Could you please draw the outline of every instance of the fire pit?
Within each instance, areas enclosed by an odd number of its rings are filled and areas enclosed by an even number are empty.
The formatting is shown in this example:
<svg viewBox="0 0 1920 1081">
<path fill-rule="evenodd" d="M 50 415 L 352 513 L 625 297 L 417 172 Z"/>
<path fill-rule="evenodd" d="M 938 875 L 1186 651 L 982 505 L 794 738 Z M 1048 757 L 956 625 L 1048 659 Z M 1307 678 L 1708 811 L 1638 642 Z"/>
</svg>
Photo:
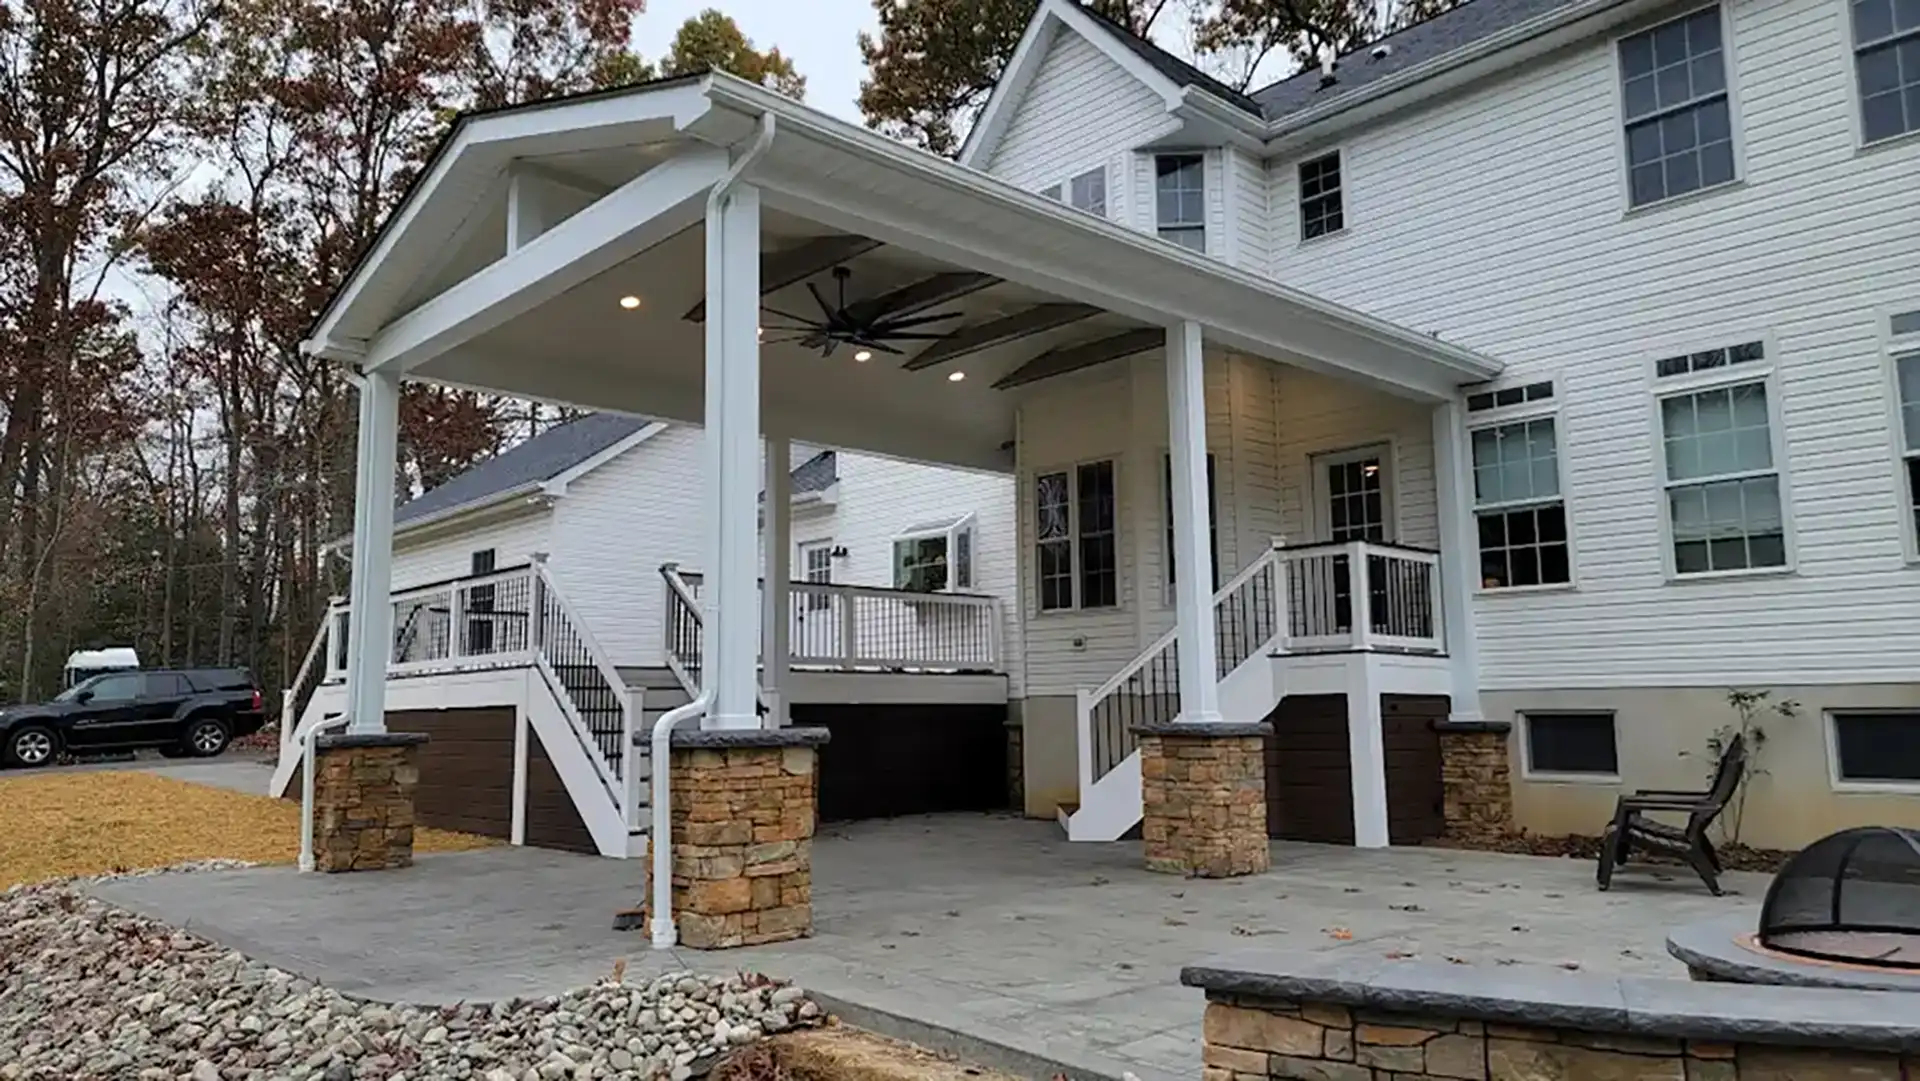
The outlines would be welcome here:
<svg viewBox="0 0 1920 1081">
<path fill-rule="evenodd" d="M 1688 965 L 1694 979 L 1920 992 L 1920 831 L 1883 827 L 1866 827 L 1842 831 L 1817 841 L 1792 858 L 1776 877 L 1762 905 L 1757 933 L 1730 921 L 1716 921 L 1680 929 L 1668 938 L 1669 951 Z"/>
</svg>

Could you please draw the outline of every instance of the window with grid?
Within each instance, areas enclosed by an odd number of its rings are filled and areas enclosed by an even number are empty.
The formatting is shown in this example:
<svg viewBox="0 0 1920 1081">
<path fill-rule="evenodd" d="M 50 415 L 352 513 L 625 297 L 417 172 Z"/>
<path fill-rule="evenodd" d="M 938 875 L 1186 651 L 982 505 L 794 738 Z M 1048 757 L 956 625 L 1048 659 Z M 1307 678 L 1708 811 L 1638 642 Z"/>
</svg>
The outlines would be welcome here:
<svg viewBox="0 0 1920 1081">
<path fill-rule="evenodd" d="M 1767 383 L 1762 379 L 1662 396 L 1659 401 L 1665 464 L 1665 485 L 1675 573 L 1681 575 L 1785 566 L 1786 552 L 1779 474 L 1773 455 Z"/>
<path fill-rule="evenodd" d="M 1199 154 L 1160 155 L 1156 159 L 1156 219 L 1159 237 L 1196 251 L 1206 252 L 1204 158 Z"/>
<path fill-rule="evenodd" d="M 1555 418 L 1543 416 L 1476 428 L 1470 432 L 1479 552 L 1483 588 L 1493 589 L 1564 584 L 1572 579 L 1565 504 L 1560 488 Z"/>
<path fill-rule="evenodd" d="M 1527 712 L 1522 715 L 1526 740 L 1528 772 L 1534 774 L 1618 776 L 1618 762 L 1615 718 L 1611 712 Z"/>
<path fill-rule="evenodd" d="M 1114 465 L 1110 460 L 1081 464 L 1072 469 L 1042 473 L 1035 477 L 1035 561 L 1038 604 L 1041 611 L 1110 607 L 1118 604 L 1117 519 Z"/>
<path fill-rule="evenodd" d="M 1173 493 L 1173 474 L 1170 454 L 1163 455 L 1163 476 L 1165 496 L 1166 550 L 1167 583 L 1171 587 L 1176 581 Z M 1213 587 L 1217 592 L 1220 582 L 1218 552 L 1217 507 L 1215 500 L 1215 456 L 1209 452 L 1206 458 L 1207 506 Z"/>
<path fill-rule="evenodd" d="M 1835 779 L 1845 782 L 1887 783 L 1920 783 L 1920 713 L 1908 711 L 1873 711 L 1847 712 L 1835 711 L 1831 716 Z"/>
<path fill-rule="evenodd" d="M 1337 151 L 1299 165 L 1301 239 L 1306 240 L 1341 231 L 1344 227 L 1341 169 L 1340 155 Z"/>
<path fill-rule="evenodd" d="M 1915 537 L 1920 539 L 1920 311 L 1893 315 L 1891 322 L 1894 364 L 1899 401 L 1902 465 L 1906 485 L 1908 512 L 1915 523 Z"/>
<path fill-rule="evenodd" d="M 1863 140 L 1870 143 L 1920 130 L 1920 3 L 1913 0 L 1854 0 L 1850 5 L 1862 117 Z"/>
<path fill-rule="evenodd" d="M 1075 208 L 1104 218 L 1107 213 L 1107 195 L 1106 170 L 1103 165 L 1074 177 L 1067 183 L 1069 204 Z"/>
<path fill-rule="evenodd" d="M 1620 70 L 1631 205 L 1639 206 L 1732 181 L 1736 178 L 1720 10 L 1716 5 L 1620 40 Z"/>
</svg>

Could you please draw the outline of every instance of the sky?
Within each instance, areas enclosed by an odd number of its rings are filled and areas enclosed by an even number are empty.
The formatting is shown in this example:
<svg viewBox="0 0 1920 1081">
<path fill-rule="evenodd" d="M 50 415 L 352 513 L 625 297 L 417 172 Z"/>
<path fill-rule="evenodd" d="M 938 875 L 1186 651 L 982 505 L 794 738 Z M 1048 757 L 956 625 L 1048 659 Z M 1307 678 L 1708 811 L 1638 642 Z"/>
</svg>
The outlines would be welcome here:
<svg viewBox="0 0 1920 1081">
<path fill-rule="evenodd" d="M 685 20 L 708 8 L 718 8 L 731 16 L 757 49 L 777 45 L 807 79 L 807 103 L 855 123 L 861 120 L 856 102 L 865 69 L 857 44 L 857 33 L 878 29 L 872 0 L 648 0 L 646 12 L 638 21 L 636 47 L 644 59 L 657 60 L 666 53 L 676 30 Z"/>
</svg>

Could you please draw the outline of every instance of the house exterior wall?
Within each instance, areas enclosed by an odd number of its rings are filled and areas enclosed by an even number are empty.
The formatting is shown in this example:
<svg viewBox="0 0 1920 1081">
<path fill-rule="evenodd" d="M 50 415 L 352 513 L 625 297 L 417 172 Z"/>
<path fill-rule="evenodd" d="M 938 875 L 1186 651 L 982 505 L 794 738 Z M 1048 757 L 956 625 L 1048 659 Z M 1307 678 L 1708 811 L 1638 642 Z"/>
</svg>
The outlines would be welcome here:
<svg viewBox="0 0 1920 1081">
<path fill-rule="evenodd" d="M 1046 52 L 1016 112 L 984 168 L 1022 187 L 1038 190 L 1103 164 L 1108 166 L 1109 204 L 1133 165 L 1130 149 L 1177 130 L 1179 122 L 1167 115 L 1163 101 L 1078 33 L 1056 29 L 1046 47 Z M 1151 212 L 1151 187 L 1145 204 Z"/>
<path fill-rule="evenodd" d="M 550 551 L 553 510 L 544 504 L 528 504 L 516 513 L 452 531 L 412 539 L 404 533 L 396 537 L 392 566 L 392 589 L 398 591 L 470 575 L 474 553 L 491 548 L 495 551 L 496 566 L 502 569 L 527 565 L 533 552 Z"/>
<path fill-rule="evenodd" d="M 1804 719 L 1779 726 L 1745 839 L 1794 846 L 1830 828 L 1867 821 L 1920 821 L 1920 800 L 1838 790 L 1824 738 L 1823 710 L 1912 704 L 1914 627 L 1920 614 L 1920 576 L 1906 515 L 1885 331 L 1888 312 L 1920 309 L 1920 216 L 1913 213 L 1920 141 L 1910 137 L 1863 149 L 1846 5 L 1835 0 L 1740 0 L 1724 8 L 1738 183 L 1628 210 L 1614 37 L 1596 38 L 1452 94 L 1259 164 L 1236 148 L 1209 150 L 1209 193 L 1222 192 L 1224 222 L 1209 229 L 1210 252 L 1317 294 L 1498 357 L 1509 367 L 1502 385 L 1552 378 L 1575 573 L 1570 587 L 1475 596 L 1484 711 L 1496 719 L 1573 704 L 1616 711 L 1622 777 L 1600 785 L 1541 781 L 1516 770 L 1518 824 L 1537 831 L 1594 833 L 1621 788 L 1697 786 L 1706 739 L 1729 718 L 1727 687 L 1771 688 L 1802 703 Z M 1785 571 L 1706 580 L 1670 577 L 1652 362 L 1660 357 L 1757 340 L 1767 344 L 1790 564 Z M 1278 532 L 1306 536 L 1312 448 L 1392 436 L 1401 541 L 1425 546 L 1435 536 L 1428 412 L 1278 366 L 1270 421 L 1236 411 L 1228 453 L 1256 456 L 1271 445 L 1277 501 L 1270 510 L 1238 464 L 1235 518 L 1278 514 Z M 1028 681 L 1034 696 L 1064 694 L 1112 675 L 1150 627 L 1154 531 L 1138 528 L 1158 513 L 1133 445 L 1121 512 L 1137 536 L 1122 542 L 1122 609 L 1109 613 L 1029 619 Z M 1023 517 L 1030 464 L 1113 453 L 1158 410 L 1111 378 L 1096 388 L 1038 387 L 1022 414 Z M 1338 148 L 1347 228 L 1332 236 L 1300 241 L 1297 164 Z M 1116 218 L 1152 229 L 1152 152 L 1134 135 L 1132 212 Z M 1093 96 L 1059 130 L 1102 128 L 1103 99 Z M 1029 745 L 1035 721 L 1049 706 L 1029 702 Z M 1258 529 L 1235 525 L 1242 546 Z"/>
<path fill-rule="evenodd" d="M 669 560 L 697 568 L 703 548 L 704 494 L 703 433 L 695 427 L 669 426 L 636 447 L 571 482 L 565 495 L 556 501 L 551 566 L 557 583 L 617 666 L 657 666 L 663 663 L 663 583 L 658 568 Z"/>
</svg>

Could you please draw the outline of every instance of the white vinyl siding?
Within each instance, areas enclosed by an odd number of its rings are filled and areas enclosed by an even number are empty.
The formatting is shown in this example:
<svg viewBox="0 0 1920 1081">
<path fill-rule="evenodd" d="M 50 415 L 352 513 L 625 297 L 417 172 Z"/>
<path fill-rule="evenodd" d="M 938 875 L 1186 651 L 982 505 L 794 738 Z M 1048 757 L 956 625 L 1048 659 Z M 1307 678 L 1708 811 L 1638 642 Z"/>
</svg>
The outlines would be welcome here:
<svg viewBox="0 0 1920 1081">
<path fill-rule="evenodd" d="M 1077 33 L 1055 29 L 1045 55 L 1005 131 L 983 169 L 1020 187 L 1033 191 L 1102 163 L 1115 167 L 1111 177 L 1120 175 L 1130 151 L 1178 129 L 1178 121 L 1168 115 L 1160 97 Z"/>
<path fill-rule="evenodd" d="M 396 536 L 392 568 L 392 582 L 394 591 L 471 575 L 474 553 L 488 549 L 494 550 L 496 568 L 504 569 L 526 565 L 535 551 L 550 551 L 551 510 L 540 507 L 531 507 L 450 533 L 442 532 L 425 541 L 410 538 L 404 533 Z"/>
<path fill-rule="evenodd" d="M 1906 508 L 1893 481 L 1885 313 L 1913 310 L 1920 291 L 1920 219 L 1912 204 L 1920 143 L 1907 139 L 1859 153 L 1859 103 L 1846 10 L 1831 0 L 1761 0 L 1727 7 L 1729 85 L 1738 87 L 1743 185 L 1625 216 L 1616 41 L 1603 36 L 1341 137 L 1345 182 L 1366 196 L 1365 240 L 1275 248 L 1276 277 L 1290 285 L 1503 359 L 1512 384 L 1553 377 L 1560 406 L 1557 440 L 1578 554 L 1578 590 L 1484 593 L 1475 597 L 1483 689 L 1900 683 L 1911 680 L 1910 629 L 1920 621 L 1920 576 L 1902 555 Z M 1769 330 L 1784 518 L 1793 524 L 1793 574 L 1671 582 L 1662 540 L 1664 500 L 1652 360 L 1677 343 L 1748 342 L 1755 327 Z M 1271 163 L 1276 225 L 1288 224 L 1298 199 L 1291 160 Z M 1360 443 L 1357 421 L 1340 424 Z"/>
</svg>

